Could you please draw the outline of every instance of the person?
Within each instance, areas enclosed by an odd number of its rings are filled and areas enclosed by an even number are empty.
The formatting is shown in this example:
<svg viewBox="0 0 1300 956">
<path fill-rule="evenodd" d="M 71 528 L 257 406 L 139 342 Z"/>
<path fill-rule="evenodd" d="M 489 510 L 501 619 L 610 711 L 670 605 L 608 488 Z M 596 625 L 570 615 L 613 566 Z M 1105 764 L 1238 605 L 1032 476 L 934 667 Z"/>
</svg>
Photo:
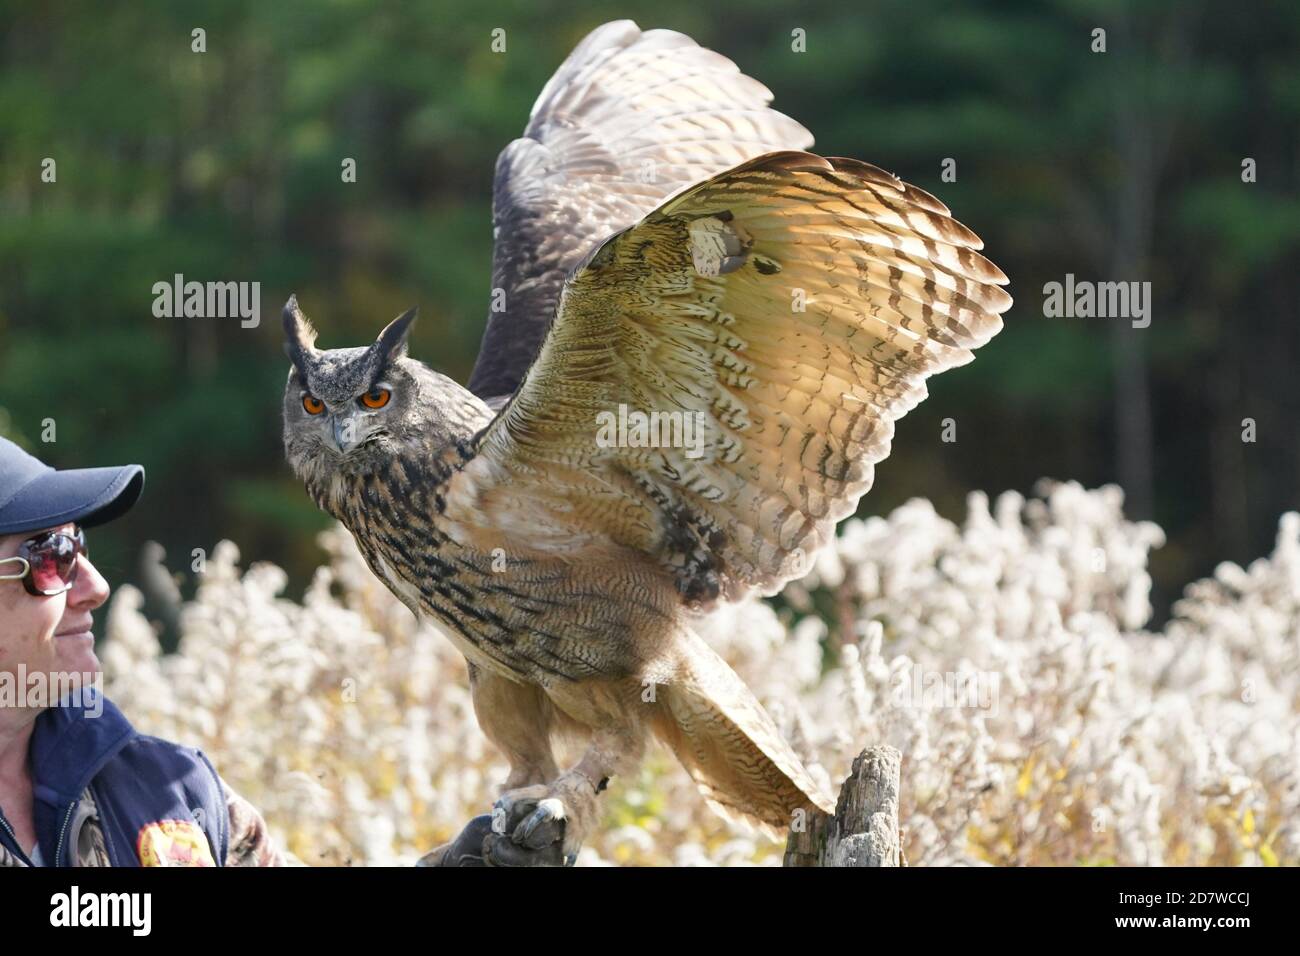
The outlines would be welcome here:
<svg viewBox="0 0 1300 956">
<path fill-rule="evenodd" d="M 0 437 L 0 866 L 278 866 L 290 860 L 274 843 L 259 812 L 228 786 L 200 750 L 139 733 L 102 692 L 92 617 L 109 597 L 110 587 L 88 558 L 86 530 L 123 516 L 140 497 L 145 475 L 139 465 L 57 471 Z"/>
</svg>

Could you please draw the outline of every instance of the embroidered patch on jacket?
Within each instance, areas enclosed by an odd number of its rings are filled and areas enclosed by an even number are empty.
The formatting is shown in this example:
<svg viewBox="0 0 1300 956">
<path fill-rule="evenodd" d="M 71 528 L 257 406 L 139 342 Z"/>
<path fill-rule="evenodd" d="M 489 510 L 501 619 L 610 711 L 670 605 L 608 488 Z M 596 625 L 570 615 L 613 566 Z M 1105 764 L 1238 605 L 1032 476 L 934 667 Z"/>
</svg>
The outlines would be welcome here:
<svg viewBox="0 0 1300 956">
<path fill-rule="evenodd" d="M 212 867 L 216 866 L 206 835 L 193 821 L 164 820 L 145 825 L 140 831 L 137 841 L 138 855 L 142 866 L 179 866 Z"/>
</svg>

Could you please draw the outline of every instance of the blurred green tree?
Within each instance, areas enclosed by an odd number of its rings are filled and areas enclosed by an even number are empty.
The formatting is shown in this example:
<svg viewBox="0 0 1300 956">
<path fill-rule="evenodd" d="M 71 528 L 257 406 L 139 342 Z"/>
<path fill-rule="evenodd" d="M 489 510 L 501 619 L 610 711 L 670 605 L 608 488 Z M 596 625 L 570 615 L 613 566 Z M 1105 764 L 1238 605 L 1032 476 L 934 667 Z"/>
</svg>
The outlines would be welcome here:
<svg viewBox="0 0 1300 956">
<path fill-rule="evenodd" d="M 137 576 L 132 564 L 146 538 L 164 543 L 176 567 L 223 536 L 292 570 L 299 585 L 319 559 L 312 533 L 322 520 L 281 461 L 278 406 L 287 365 L 280 349 L 278 306 L 293 291 L 321 324 L 323 345 L 360 344 L 411 303 L 423 307 L 412 354 L 463 380 L 475 357 L 489 291 L 491 178 L 496 152 L 523 129 L 532 100 L 569 50 L 594 25 L 621 17 L 680 30 L 732 59 L 776 92 L 776 105 L 815 131 L 818 151 L 872 161 L 935 193 L 980 233 L 1018 298 L 1001 336 L 967 369 L 935 380 L 932 399 L 906 419 L 864 510 L 880 512 L 919 494 L 953 514 L 967 489 L 1029 488 L 1042 475 L 1125 485 L 1135 514 L 1164 524 L 1171 543 L 1152 563 L 1164 598 L 1223 558 L 1244 560 L 1266 551 L 1279 512 L 1295 507 L 1300 467 L 1298 332 L 1300 8 L 1281 0 L 1251 4 L 1075 0 L 984 2 L 881 0 L 867 8 L 833 3 L 595 3 L 580 10 L 556 3 L 196 2 L 176 4 L 0 3 L 0 429 L 59 466 L 139 460 L 150 472 L 145 507 L 95 536 L 114 582 Z M 1067 274 L 1104 281 L 1151 280 L 1155 299 L 1153 325 L 1042 316 L 1042 286 Z M 152 286 L 179 273 L 192 280 L 259 280 L 263 323 L 246 330 L 235 320 L 154 318 Z M 1243 159 L 1255 159 L 1258 182 L 1242 182 Z M 1244 418 L 1257 422 L 1257 442 L 1241 442 Z M 957 421 L 957 443 L 939 440 L 947 418 Z M 492 29 L 506 30 L 506 52 L 491 51 Z M 41 442 L 44 420 L 56 422 L 57 442 Z M 1107 52 L 1092 51 L 1096 28 L 1106 30 Z M 46 158 L 56 161 L 57 181 L 41 181 Z M 793 30 L 805 31 L 807 52 L 793 52 Z M 193 30 L 203 29 L 207 52 L 193 52 Z M 343 182 L 344 160 L 355 160 L 356 182 Z"/>
</svg>

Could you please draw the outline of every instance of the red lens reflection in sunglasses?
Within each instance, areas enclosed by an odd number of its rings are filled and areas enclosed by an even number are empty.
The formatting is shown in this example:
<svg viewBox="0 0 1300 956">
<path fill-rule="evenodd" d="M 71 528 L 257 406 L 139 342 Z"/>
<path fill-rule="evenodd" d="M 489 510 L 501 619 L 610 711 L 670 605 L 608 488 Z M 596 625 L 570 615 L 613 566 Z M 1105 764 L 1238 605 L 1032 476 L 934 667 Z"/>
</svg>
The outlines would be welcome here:
<svg viewBox="0 0 1300 956">
<path fill-rule="evenodd" d="M 41 592 L 58 592 L 68 589 L 75 580 L 78 564 L 77 557 L 84 550 L 83 539 L 79 533 L 77 538 L 60 533 L 44 536 L 30 543 L 26 549 L 26 558 L 29 564 L 32 584 Z"/>
</svg>

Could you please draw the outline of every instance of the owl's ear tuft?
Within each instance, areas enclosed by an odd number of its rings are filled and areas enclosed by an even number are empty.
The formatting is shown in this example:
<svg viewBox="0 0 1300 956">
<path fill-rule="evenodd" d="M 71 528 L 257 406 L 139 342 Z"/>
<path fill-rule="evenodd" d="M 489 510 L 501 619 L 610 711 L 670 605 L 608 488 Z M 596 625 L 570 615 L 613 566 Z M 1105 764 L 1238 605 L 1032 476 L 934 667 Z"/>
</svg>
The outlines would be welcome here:
<svg viewBox="0 0 1300 956">
<path fill-rule="evenodd" d="M 418 307 L 414 307 L 395 319 L 383 329 L 372 347 L 377 354 L 382 364 L 386 365 L 404 356 L 407 351 L 408 339 L 412 325 L 418 315 Z"/>
<path fill-rule="evenodd" d="M 286 339 L 284 347 L 285 353 L 297 369 L 301 378 L 305 381 L 308 361 L 315 353 L 314 343 L 318 334 L 299 307 L 295 295 L 291 295 L 284 307 L 282 321 Z"/>
</svg>

